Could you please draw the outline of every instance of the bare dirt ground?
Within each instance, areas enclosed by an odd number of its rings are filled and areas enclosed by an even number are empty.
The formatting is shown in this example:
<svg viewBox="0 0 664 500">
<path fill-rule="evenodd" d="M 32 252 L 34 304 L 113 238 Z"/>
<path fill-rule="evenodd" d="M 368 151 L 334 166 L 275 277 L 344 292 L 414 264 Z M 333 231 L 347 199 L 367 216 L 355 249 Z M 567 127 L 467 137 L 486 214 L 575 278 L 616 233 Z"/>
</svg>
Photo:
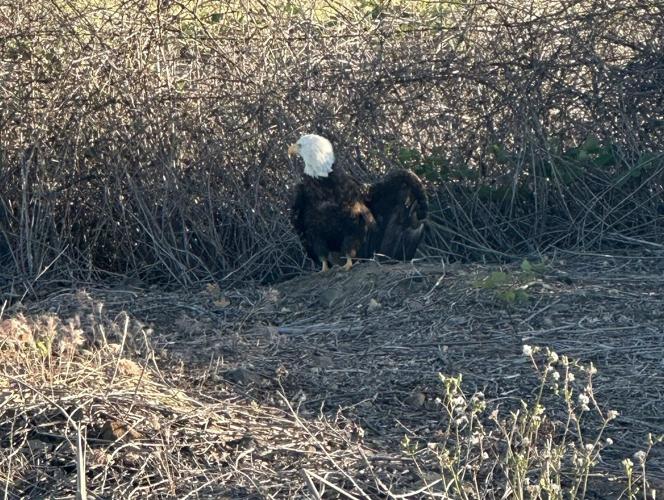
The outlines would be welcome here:
<svg viewBox="0 0 664 500">
<path fill-rule="evenodd" d="M 87 489 L 93 498 L 315 498 L 418 498 L 433 494 L 425 485 L 439 471 L 433 461 L 418 465 L 401 447 L 404 436 L 426 445 L 437 440 L 447 420 L 436 399 L 441 393 L 439 374 L 462 375 L 465 392 L 482 391 L 490 408 L 515 408 L 539 388 L 530 360 L 522 354 L 522 345 L 544 346 L 597 367 L 594 396 L 602 408 L 619 410 L 620 415 L 604 433 L 614 441 L 603 453 L 599 469 L 608 475 L 592 478 L 587 498 L 619 498 L 622 486 L 605 478 L 620 475 L 620 461 L 645 447 L 647 433 L 664 433 L 664 256 L 645 253 L 640 259 L 594 255 L 557 258 L 533 269 L 519 266 L 445 265 L 435 262 L 387 265 L 365 261 L 348 273 L 309 274 L 272 286 L 224 290 L 212 286 L 187 293 L 89 287 L 55 293 L 41 301 L 4 308 L 0 324 L 0 453 L 0 475 L 8 498 L 66 497 L 77 490 L 77 466 L 86 470 Z M 664 492 L 664 452 L 655 446 L 647 463 L 652 487 Z"/>
</svg>

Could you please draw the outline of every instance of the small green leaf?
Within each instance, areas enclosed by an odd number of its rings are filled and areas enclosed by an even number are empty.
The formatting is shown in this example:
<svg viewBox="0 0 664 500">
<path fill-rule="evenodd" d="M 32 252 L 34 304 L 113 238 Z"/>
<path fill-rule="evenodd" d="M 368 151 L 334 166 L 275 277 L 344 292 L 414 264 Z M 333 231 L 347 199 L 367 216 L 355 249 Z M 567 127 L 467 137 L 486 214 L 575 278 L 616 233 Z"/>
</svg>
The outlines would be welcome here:
<svg viewBox="0 0 664 500">
<path fill-rule="evenodd" d="M 600 144 L 598 138 L 591 135 L 586 138 L 581 147 L 582 150 L 587 152 L 587 153 L 591 154 L 599 152 L 600 148 Z"/>
<path fill-rule="evenodd" d="M 486 185 L 482 185 L 478 188 L 477 195 L 478 199 L 481 201 L 485 202 L 490 201 L 492 197 L 493 191 L 491 187 Z"/>
<path fill-rule="evenodd" d="M 569 150 L 565 151 L 566 152 L 562 155 L 566 158 L 570 158 L 571 159 L 576 158 L 578 157 L 579 149 L 577 148 L 570 148 Z"/>
<path fill-rule="evenodd" d="M 529 296 L 525 289 L 517 289 L 515 293 L 515 301 L 520 303 L 527 302 Z"/>
<path fill-rule="evenodd" d="M 615 165 L 615 158 L 612 152 L 608 149 L 603 148 L 599 155 L 594 159 L 594 163 L 599 166 L 605 167 Z"/>
<path fill-rule="evenodd" d="M 514 290 L 510 289 L 502 291 L 499 295 L 498 295 L 500 299 L 510 304 L 515 302 L 516 300 L 516 294 Z"/>
<path fill-rule="evenodd" d="M 506 273 L 499 271 L 495 271 L 491 273 L 491 274 L 484 283 L 484 286 L 488 288 L 494 288 L 504 284 L 508 282 L 508 277 Z"/>
<path fill-rule="evenodd" d="M 43 357 L 47 357 L 49 353 L 49 350 L 47 345 L 44 341 L 40 340 L 35 343 L 37 349 Z"/>
<path fill-rule="evenodd" d="M 398 154 L 398 158 L 401 163 L 407 163 L 419 159 L 419 152 L 414 149 L 405 148 L 401 148 Z"/>
<path fill-rule="evenodd" d="M 532 264 L 532 268 L 535 273 L 542 274 L 547 271 L 547 264 L 543 262 L 538 263 Z"/>
<path fill-rule="evenodd" d="M 524 259 L 521 264 L 521 270 L 525 272 L 531 272 L 533 269 L 533 267 L 530 262 L 526 259 Z"/>
<path fill-rule="evenodd" d="M 492 144 L 490 149 L 494 156 L 498 164 L 504 164 L 508 162 L 508 156 L 503 146 L 499 144 Z"/>
</svg>

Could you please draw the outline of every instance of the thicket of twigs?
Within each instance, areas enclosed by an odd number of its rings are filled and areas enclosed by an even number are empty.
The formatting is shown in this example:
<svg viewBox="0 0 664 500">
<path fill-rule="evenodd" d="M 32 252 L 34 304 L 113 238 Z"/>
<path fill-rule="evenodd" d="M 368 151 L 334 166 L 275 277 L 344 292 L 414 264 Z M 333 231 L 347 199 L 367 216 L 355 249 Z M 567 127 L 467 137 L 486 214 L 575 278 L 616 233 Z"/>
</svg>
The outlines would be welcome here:
<svg viewBox="0 0 664 500">
<path fill-rule="evenodd" d="M 664 241 L 661 204 L 664 137 L 664 6 L 652 0 L 603 1 L 599 0 L 425 2 L 189 1 L 38 0 L 0 5 L 0 250 L 3 275 L 69 280 L 117 276 L 184 285 L 205 278 L 275 279 L 301 267 L 305 260 L 284 211 L 300 168 L 286 159 L 286 146 L 301 133 L 314 131 L 333 140 L 344 167 L 367 182 L 391 167 L 408 166 L 428 180 L 434 202 L 432 228 L 423 251 L 465 258 L 521 253 L 553 245 L 586 249 Z"/>
</svg>

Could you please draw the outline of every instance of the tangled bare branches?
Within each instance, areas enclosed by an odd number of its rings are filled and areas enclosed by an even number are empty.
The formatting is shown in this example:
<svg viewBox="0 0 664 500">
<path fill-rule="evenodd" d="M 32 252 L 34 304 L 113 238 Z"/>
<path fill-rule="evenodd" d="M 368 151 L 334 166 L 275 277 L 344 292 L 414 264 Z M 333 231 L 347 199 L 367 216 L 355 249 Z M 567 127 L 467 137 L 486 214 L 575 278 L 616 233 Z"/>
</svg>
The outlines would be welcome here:
<svg viewBox="0 0 664 500">
<path fill-rule="evenodd" d="M 317 2 L 160 1 L 86 2 L 75 0 L 39 0 L 23 6 L 14 1 L 0 7 L 0 251 L 3 274 L 34 278 L 48 273 L 55 280 L 86 279 L 117 274 L 140 280 L 185 284 L 208 277 L 270 280 L 300 269 L 304 258 L 284 214 L 289 188 L 299 172 L 286 158 L 285 145 L 304 130 L 326 134 L 339 148 L 341 159 L 350 171 L 366 180 L 400 163 L 428 178 L 438 204 L 427 250 L 463 257 L 517 253 L 553 245 L 589 248 L 662 241 L 661 203 L 664 130 L 664 11 L 660 1 L 630 0 L 608 3 L 600 0 L 425 2 L 421 1 Z"/>
</svg>

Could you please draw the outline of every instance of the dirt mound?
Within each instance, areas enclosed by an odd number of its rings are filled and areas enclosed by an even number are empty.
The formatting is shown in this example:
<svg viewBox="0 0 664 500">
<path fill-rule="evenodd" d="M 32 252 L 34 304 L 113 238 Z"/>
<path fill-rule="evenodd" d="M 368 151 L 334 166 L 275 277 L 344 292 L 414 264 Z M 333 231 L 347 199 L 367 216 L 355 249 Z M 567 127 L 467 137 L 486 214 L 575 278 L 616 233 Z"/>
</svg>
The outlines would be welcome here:
<svg viewBox="0 0 664 500">
<path fill-rule="evenodd" d="M 392 265 L 365 262 L 347 271 L 304 275 L 274 286 L 223 290 L 214 285 L 189 293 L 165 294 L 157 291 L 92 289 L 58 293 L 42 301 L 4 310 L 1 327 L 3 367 L 0 384 L 4 402 L 0 408 L 0 452 L 9 466 L 1 470 L 11 479 L 10 498 L 75 492 L 76 464 L 85 448 L 88 490 L 100 496 L 128 496 L 301 497 L 325 490 L 327 496 L 351 495 L 372 497 L 417 491 L 437 469 L 432 462 L 424 473 L 403 449 L 403 437 L 426 446 L 438 440 L 451 420 L 439 404 L 444 392 L 439 375 L 463 375 L 463 388 L 469 395 L 480 390 L 488 408 L 515 409 L 538 390 L 537 375 L 522 346 L 548 346 L 559 355 L 595 364 L 594 393 L 599 408 L 617 410 L 621 415 L 609 428 L 614 444 L 602 452 L 602 470 L 619 474 L 620 460 L 643 448 L 647 433 L 662 433 L 662 381 L 664 280 L 662 260 L 590 256 L 569 261 L 523 262 L 505 267 L 447 265 L 429 262 Z M 656 446 L 649 457 L 652 485 L 664 480 L 664 456 Z M 612 495 L 606 483 L 594 490 L 602 496 Z M 76 349 L 57 348 L 68 338 Z"/>
</svg>

